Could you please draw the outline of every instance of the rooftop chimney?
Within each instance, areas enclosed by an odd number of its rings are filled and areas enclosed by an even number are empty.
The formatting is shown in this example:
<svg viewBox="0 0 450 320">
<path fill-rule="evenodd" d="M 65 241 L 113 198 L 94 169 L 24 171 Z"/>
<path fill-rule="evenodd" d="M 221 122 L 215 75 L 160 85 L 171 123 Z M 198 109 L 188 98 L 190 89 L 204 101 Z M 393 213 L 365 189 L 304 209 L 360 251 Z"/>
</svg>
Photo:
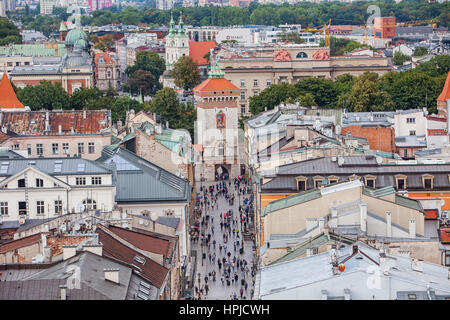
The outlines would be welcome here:
<svg viewBox="0 0 450 320">
<path fill-rule="evenodd" d="M 409 222 L 409 237 L 412 239 L 416 237 L 416 221 L 414 219 L 410 219 Z"/>
<path fill-rule="evenodd" d="M 321 219 L 318 219 L 318 228 L 319 233 L 323 232 L 325 223 L 325 220 L 323 218 L 319 218 Z"/>
<path fill-rule="evenodd" d="M 390 211 L 386 211 L 386 236 L 388 237 L 392 237 L 392 220 L 391 213 Z"/>
<path fill-rule="evenodd" d="M 63 259 L 64 261 L 76 255 L 76 250 L 77 246 L 75 245 L 64 245 L 66 246 L 62 246 L 63 250 Z"/>
<path fill-rule="evenodd" d="M 101 244 L 85 244 L 87 245 L 83 245 L 82 248 L 83 251 L 88 251 L 95 254 L 99 256 L 102 256 L 102 249 L 103 245 Z"/>
<path fill-rule="evenodd" d="M 338 216 L 337 212 L 337 208 L 335 207 L 331 207 L 330 212 L 331 210 L 331 220 L 329 222 L 329 226 L 332 228 L 334 228 L 338 226 L 337 216 Z"/>
<path fill-rule="evenodd" d="M 389 264 L 387 260 L 386 254 L 383 252 L 382 251 L 379 255 L 379 266 L 380 270 L 383 274 L 387 274 L 388 273 L 390 268 Z"/>
<path fill-rule="evenodd" d="M 118 268 L 107 268 L 109 269 L 104 269 L 104 274 L 105 280 L 107 280 L 115 283 L 117 284 L 121 283 L 119 281 L 119 273 L 120 269 Z"/>
<path fill-rule="evenodd" d="M 367 232 L 367 204 L 363 202 L 359 204 L 360 214 L 360 221 L 361 229 L 363 232 Z"/>
<path fill-rule="evenodd" d="M 86 119 L 86 110 L 83 110 L 83 119 Z"/>
<path fill-rule="evenodd" d="M 413 258 L 411 267 L 413 271 L 423 272 L 423 260 L 419 259 L 414 259 Z"/>
<path fill-rule="evenodd" d="M 346 288 L 345 290 L 344 288 L 344 296 L 345 300 L 351 300 L 351 293 L 350 289 Z"/>
<path fill-rule="evenodd" d="M 328 295 L 327 290 L 322 290 L 321 292 L 321 296 L 322 300 L 326 300 L 328 299 Z"/>
<path fill-rule="evenodd" d="M 67 296 L 67 286 L 65 285 L 61 285 L 59 286 L 60 290 L 60 296 L 61 300 L 66 300 Z"/>
<path fill-rule="evenodd" d="M 58 125 L 58 134 L 61 135 L 62 135 L 62 125 Z"/>
</svg>

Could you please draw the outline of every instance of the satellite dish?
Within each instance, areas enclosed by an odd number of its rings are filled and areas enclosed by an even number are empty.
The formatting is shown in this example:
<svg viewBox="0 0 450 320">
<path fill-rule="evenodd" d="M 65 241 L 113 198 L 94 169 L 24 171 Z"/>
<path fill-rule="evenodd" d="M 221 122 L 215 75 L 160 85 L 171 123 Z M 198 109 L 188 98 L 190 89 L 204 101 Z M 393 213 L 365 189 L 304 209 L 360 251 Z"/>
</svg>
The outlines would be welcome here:
<svg viewBox="0 0 450 320">
<path fill-rule="evenodd" d="M 158 219 L 158 214 L 156 212 L 152 212 L 151 214 L 151 218 L 154 222 L 155 221 Z"/>
<path fill-rule="evenodd" d="M 63 224 L 59 227 L 59 229 L 61 232 L 65 232 L 66 230 L 66 226 L 67 225 Z"/>
<path fill-rule="evenodd" d="M 25 224 L 25 218 L 21 217 L 19 220 L 19 224 L 21 225 Z"/>
<path fill-rule="evenodd" d="M 78 203 L 76 206 L 76 211 L 77 213 L 84 212 L 85 210 L 85 205 L 82 203 Z"/>
<path fill-rule="evenodd" d="M 122 228 L 128 228 L 128 223 L 124 222 L 123 224 L 122 222 Z"/>
<path fill-rule="evenodd" d="M 149 222 L 147 221 L 143 224 L 146 226 L 150 225 L 149 224 Z"/>
<path fill-rule="evenodd" d="M 122 219 L 126 219 L 127 217 L 127 213 L 126 212 L 122 212 L 121 215 Z"/>
<path fill-rule="evenodd" d="M 79 231 L 80 229 L 80 224 L 79 223 L 75 223 L 74 228 L 75 231 Z"/>
<path fill-rule="evenodd" d="M 143 224 L 143 219 L 139 219 L 139 224 L 143 225 L 141 224 Z"/>
</svg>

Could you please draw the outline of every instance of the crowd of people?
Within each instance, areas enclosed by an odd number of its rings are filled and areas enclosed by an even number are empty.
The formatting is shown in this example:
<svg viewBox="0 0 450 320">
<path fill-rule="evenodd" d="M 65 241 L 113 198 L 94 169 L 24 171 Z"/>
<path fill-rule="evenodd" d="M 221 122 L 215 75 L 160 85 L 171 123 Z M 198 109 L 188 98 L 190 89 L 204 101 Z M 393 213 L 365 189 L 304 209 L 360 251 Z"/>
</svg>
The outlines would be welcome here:
<svg viewBox="0 0 450 320">
<path fill-rule="evenodd" d="M 250 192 L 250 180 L 242 175 L 231 181 L 220 181 L 207 187 L 201 187 L 197 200 L 200 209 L 196 224 L 196 230 L 192 237 L 193 243 L 200 243 L 202 253 L 200 258 L 205 260 L 207 273 L 197 279 L 195 288 L 196 298 L 200 300 L 209 294 L 211 282 L 220 281 L 221 286 L 233 288 L 230 299 L 235 300 L 252 298 L 254 293 L 253 289 L 255 280 L 256 268 L 254 261 L 247 261 L 244 256 L 245 250 L 250 250 L 254 248 L 247 248 L 244 241 L 244 234 L 249 232 L 249 216 L 253 203 L 252 196 L 248 196 Z M 238 207 L 238 212 L 234 212 L 232 206 L 236 193 L 242 201 Z M 219 198 L 224 198 L 231 208 L 219 208 Z M 214 220 L 221 222 L 215 226 L 221 230 L 215 230 Z"/>
</svg>

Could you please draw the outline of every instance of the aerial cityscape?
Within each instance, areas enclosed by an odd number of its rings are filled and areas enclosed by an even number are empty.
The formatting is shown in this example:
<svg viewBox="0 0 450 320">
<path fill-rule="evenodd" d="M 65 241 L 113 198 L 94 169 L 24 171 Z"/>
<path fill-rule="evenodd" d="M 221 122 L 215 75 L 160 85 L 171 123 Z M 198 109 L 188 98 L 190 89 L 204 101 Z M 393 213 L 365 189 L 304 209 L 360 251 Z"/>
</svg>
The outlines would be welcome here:
<svg viewBox="0 0 450 320">
<path fill-rule="evenodd" d="M 322 1 L 243 0 L 0 0 L 0 300 L 197 300 L 244 300 L 246 304 L 223 310 L 235 316 L 269 313 L 270 300 L 450 300 L 450 2 L 443 0 Z M 214 309 L 177 308 L 177 314 L 213 317 Z"/>
</svg>

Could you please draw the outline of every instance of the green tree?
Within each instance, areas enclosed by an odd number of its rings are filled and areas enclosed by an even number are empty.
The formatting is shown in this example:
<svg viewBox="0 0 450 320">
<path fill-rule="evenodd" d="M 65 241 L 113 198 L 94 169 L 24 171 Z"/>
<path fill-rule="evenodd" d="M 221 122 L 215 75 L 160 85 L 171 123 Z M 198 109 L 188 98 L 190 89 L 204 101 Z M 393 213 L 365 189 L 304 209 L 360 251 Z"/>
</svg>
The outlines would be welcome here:
<svg viewBox="0 0 450 320">
<path fill-rule="evenodd" d="M 429 61 L 419 64 L 415 69 L 415 71 L 420 72 L 418 71 L 427 73 L 432 76 L 436 76 L 447 75 L 450 69 L 450 56 L 448 55 L 439 55 L 434 57 Z"/>
<path fill-rule="evenodd" d="M 17 97 L 24 105 L 29 106 L 32 110 L 49 109 L 47 110 L 60 109 L 66 109 L 70 108 L 69 97 L 67 93 L 62 87 L 60 83 L 53 84 L 49 82 L 45 81 L 41 81 L 40 85 L 30 86 L 26 86 L 25 88 L 17 90 Z"/>
<path fill-rule="evenodd" d="M 146 95 L 150 95 L 154 93 L 157 80 L 151 72 L 144 70 L 136 70 L 128 80 L 128 85 L 130 89 L 133 93 L 141 93 L 145 96 Z"/>
<path fill-rule="evenodd" d="M 183 56 L 174 64 L 173 71 L 174 82 L 176 86 L 185 90 L 193 89 L 200 81 L 200 72 L 197 64 L 191 57 L 187 56 Z"/>
<path fill-rule="evenodd" d="M 395 106 L 389 94 L 385 91 L 379 90 L 377 83 L 378 74 L 366 72 L 357 78 L 351 90 L 347 93 L 343 94 L 338 98 L 337 107 L 340 108 L 349 110 L 351 112 L 387 111 L 395 110 Z"/>
<path fill-rule="evenodd" d="M 336 99 L 337 95 L 334 84 L 332 80 L 314 77 L 310 77 L 301 80 L 296 83 L 295 86 L 303 95 L 309 93 L 313 95 L 315 101 L 319 107 L 334 107 L 333 102 Z"/>
<path fill-rule="evenodd" d="M 269 110 L 273 108 L 289 98 L 296 98 L 299 96 L 300 92 L 295 85 L 284 83 L 278 84 L 272 85 L 268 88 L 264 89 L 259 95 L 250 97 L 249 102 L 249 109 L 252 114 L 257 114 L 265 110 L 265 109 Z"/>
<path fill-rule="evenodd" d="M 71 108 L 76 110 L 87 109 L 97 109 L 92 107 L 88 108 L 88 107 L 97 102 L 103 95 L 101 91 L 97 88 L 81 88 L 81 89 L 74 91 L 70 99 L 70 106 Z"/>
<path fill-rule="evenodd" d="M 8 18 L 0 17 L 0 44 L 1 46 L 11 44 L 11 43 L 20 44 L 22 41 L 22 37 L 18 29 Z"/>
<path fill-rule="evenodd" d="M 393 61 L 394 65 L 398 65 L 397 66 L 403 65 L 403 63 L 410 60 L 410 59 L 411 58 L 404 54 L 399 51 L 396 51 L 392 59 L 392 63 Z"/>
<path fill-rule="evenodd" d="M 423 56 L 428 54 L 428 49 L 425 47 L 421 46 L 416 48 L 413 54 L 414 57 L 418 57 Z"/>
<path fill-rule="evenodd" d="M 111 114 L 112 122 L 116 122 L 120 120 L 124 122 L 126 118 L 126 112 L 134 108 L 135 112 L 139 112 L 143 107 L 143 104 L 141 104 L 136 100 L 126 96 L 122 96 L 115 99 L 111 105 Z"/>
</svg>

